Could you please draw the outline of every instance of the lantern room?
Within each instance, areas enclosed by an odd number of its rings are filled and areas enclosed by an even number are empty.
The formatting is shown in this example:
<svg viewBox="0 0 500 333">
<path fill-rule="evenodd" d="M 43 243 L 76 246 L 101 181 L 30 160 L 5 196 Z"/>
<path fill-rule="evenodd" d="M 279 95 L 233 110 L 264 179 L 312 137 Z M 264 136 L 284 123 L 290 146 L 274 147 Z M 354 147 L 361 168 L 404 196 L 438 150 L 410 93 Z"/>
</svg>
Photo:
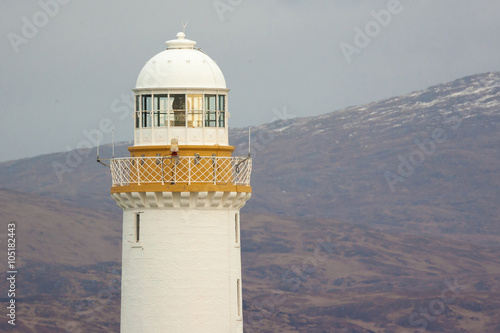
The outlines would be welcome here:
<svg viewBox="0 0 500 333">
<path fill-rule="evenodd" d="M 228 120 L 229 116 L 226 83 L 222 72 L 216 63 L 200 49 L 195 47 L 196 42 L 185 38 L 185 33 L 179 32 L 175 40 L 166 41 L 167 49 L 150 59 L 141 70 L 134 90 L 135 96 L 134 129 L 134 146 L 171 145 L 172 139 L 176 139 L 179 145 L 211 145 L 228 146 Z"/>
</svg>

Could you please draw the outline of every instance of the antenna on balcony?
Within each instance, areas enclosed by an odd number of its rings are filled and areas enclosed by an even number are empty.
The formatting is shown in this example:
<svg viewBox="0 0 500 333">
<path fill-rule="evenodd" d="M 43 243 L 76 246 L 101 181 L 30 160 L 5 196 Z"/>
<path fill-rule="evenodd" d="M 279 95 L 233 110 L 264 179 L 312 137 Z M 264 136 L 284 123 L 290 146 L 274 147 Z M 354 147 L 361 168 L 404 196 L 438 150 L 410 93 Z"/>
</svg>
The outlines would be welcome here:
<svg viewBox="0 0 500 333">
<path fill-rule="evenodd" d="M 251 155 L 251 128 L 249 125 L 248 132 L 248 138 L 249 142 L 248 147 L 248 157 L 252 156 Z"/>
<path fill-rule="evenodd" d="M 97 156 L 97 161 L 99 161 L 99 131 L 97 130 L 96 146 Z"/>
<path fill-rule="evenodd" d="M 97 130 L 97 136 L 96 140 L 97 148 L 96 146 L 97 154 L 97 162 L 106 166 L 108 167 L 110 166 L 106 164 L 101 161 L 99 155 L 99 130 Z M 114 156 L 114 153 L 113 154 Z"/>
<path fill-rule="evenodd" d="M 115 151 L 114 146 L 114 130 L 112 130 L 112 157 L 114 160 L 114 154 L 115 156 L 114 151 Z"/>
</svg>

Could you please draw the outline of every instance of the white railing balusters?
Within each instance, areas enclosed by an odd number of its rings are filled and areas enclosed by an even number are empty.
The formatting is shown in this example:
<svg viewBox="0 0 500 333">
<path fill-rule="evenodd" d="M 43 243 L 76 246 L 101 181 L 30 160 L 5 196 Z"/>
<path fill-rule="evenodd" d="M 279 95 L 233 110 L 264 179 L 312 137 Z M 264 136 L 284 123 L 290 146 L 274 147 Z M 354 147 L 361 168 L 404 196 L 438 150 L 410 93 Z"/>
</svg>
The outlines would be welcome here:
<svg viewBox="0 0 500 333">
<path fill-rule="evenodd" d="M 165 184 L 178 182 L 190 184 L 195 183 L 209 183 L 213 184 L 222 183 L 229 183 L 237 185 L 250 185 L 250 180 L 252 164 L 251 159 L 242 157 L 221 157 L 211 156 L 209 157 L 182 157 L 170 158 L 170 163 L 166 164 L 164 158 L 158 165 L 156 162 L 157 157 L 141 157 L 115 158 L 110 160 L 111 173 L 113 182 L 113 186 L 124 186 L 132 184 L 153 183 Z"/>
</svg>

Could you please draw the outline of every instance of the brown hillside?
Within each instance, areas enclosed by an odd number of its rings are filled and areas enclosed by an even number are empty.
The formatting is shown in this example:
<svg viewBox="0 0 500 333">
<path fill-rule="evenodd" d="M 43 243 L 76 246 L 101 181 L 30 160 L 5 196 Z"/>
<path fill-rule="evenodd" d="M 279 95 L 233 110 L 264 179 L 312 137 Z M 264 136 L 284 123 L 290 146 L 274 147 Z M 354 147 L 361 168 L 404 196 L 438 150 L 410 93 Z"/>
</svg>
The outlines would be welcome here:
<svg viewBox="0 0 500 333">
<path fill-rule="evenodd" d="M 17 265 L 22 268 L 26 265 L 26 261 L 78 266 L 95 264 L 99 262 L 116 261 L 121 261 L 121 218 L 120 214 L 74 206 L 52 199 L 36 195 L 0 189 L 0 241 L 5 244 L 8 223 L 16 222 Z M 0 266 L 5 267 L 6 256 L 0 256 Z"/>
<path fill-rule="evenodd" d="M 500 324 L 500 262 L 497 256 L 499 247 L 482 247 L 457 241 L 445 241 L 432 238 L 379 231 L 365 226 L 348 224 L 333 220 L 302 217 L 288 218 L 247 212 L 242 215 L 242 229 L 245 331 L 253 332 L 402 332 L 425 327 L 429 332 L 495 332 Z M 120 216 L 97 211 L 91 212 L 38 196 L 2 190 L 2 225 L 14 219 L 17 223 L 17 239 L 19 244 L 18 305 L 17 332 L 118 332 L 119 325 L 120 247 Z M 464 287 L 454 293 L 446 292 L 446 302 L 438 303 L 449 283 Z M 430 304 L 435 305 L 434 314 L 427 318 L 418 311 L 429 308 Z M 0 323 L 0 330 L 7 330 L 7 324 Z M 3 291 L 6 283 L 0 283 Z M 0 279 L 5 280 L 4 271 Z"/>
</svg>

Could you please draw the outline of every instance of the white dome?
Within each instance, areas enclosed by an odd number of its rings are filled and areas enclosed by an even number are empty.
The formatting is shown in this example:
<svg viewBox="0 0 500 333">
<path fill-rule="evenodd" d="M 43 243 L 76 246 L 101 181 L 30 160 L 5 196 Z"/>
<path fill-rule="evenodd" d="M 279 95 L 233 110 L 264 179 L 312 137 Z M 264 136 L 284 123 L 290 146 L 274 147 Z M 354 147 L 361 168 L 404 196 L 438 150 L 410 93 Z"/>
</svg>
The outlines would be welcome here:
<svg viewBox="0 0 500 333">
<path fill-rule="evenodd" d="M 222 72 L 216 63 L 207 55 L 202 51 L 193 47 L 197 43 L 191 40 L 185 39 L 185 34 L 181 32 L 177 34 L 178 39 L 167 41 L 167 50 L 163 51 L 156 55 L 148 61 L 139 74 L 136 85 L 136 89 L 161 88 L 205 88 L 226 89 L 226 83 Z"/>
</svg>

